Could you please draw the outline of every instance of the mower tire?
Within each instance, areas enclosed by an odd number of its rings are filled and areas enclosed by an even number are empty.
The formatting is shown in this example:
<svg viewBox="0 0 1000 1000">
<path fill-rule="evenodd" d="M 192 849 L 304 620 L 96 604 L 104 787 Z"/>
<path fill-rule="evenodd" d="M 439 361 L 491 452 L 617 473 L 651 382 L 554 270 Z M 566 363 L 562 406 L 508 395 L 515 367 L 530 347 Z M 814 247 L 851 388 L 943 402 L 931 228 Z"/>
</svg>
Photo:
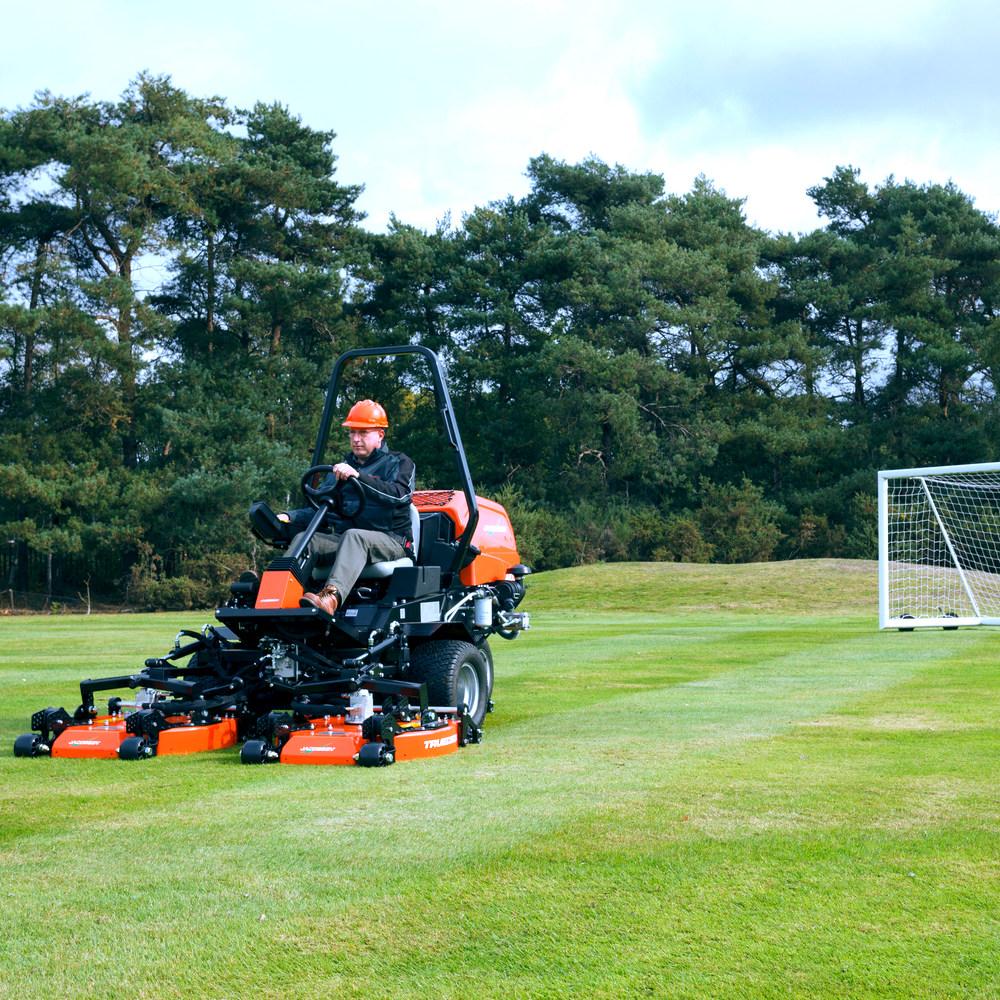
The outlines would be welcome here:
<svg viewBox="0 0 1000 1000">
<path fill-rule="evenodd" d="M 432 640 L 412 649 L 408 678 L 426 684 L 429 704 L 439 706 L 463 706 L 477 728 L 481 727 L 490 705 L 493 681 L 493 666 L 491 653 L 485 643 L 480 649 L 471 643 L 460 640 Z"/>
<path fill-rule="evenodd" d="M 393 751 L 386 743 L 369 742 L 362 746 L 357 757 L 357 765 L 367 767 L 378 767 L 391 765 L 395 759 Z"/>
<path fill-rule="evenodd" d="M 48 749 L 41 749 L 44 745 L 41 736 L 35 733 L 29 733 L 16 737 L 14 744 L 14 757 L 35 757 L 40 756 L 46 753 Z"/>
<path fill-rule="evenodd" d="M 118 749 L 118 755 L 120 760 L 142 760 L 155 755 L 155 747 L 148 742 L 145 737 L 138 736 L 134 736 L 123 740 Z"/>
<path fill-rule="evenodd" d="M 274 750 L 268 740 L 247 740 L 241 749 L 240 758 L 242 764 L 264 764 L 277 762 L 280 757 L 279 751 Z"/>
</svg>

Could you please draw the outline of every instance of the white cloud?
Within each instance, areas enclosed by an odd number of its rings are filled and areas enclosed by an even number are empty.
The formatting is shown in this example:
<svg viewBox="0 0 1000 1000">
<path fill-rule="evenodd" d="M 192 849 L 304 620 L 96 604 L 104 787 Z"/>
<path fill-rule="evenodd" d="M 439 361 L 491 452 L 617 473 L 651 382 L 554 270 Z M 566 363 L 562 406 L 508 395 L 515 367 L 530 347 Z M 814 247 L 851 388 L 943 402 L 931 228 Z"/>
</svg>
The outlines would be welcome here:
<svg viewBox="0 0 1000 1000">
<path fill-rule="evenodd" d="M 458 93 L 427 135 L 421 123 L 402 122 L 393 139 L 412 162 L 420 162 L 427 182 L 409 191 L 419 197 L 402 214 L 405 220 L 428 228 L 449 210 L 456 220 L 476 206 L 512 194 L 519 196 L 528 190 L 524 173 L 531 157 L 543 152 L 574 162 L 593 153 L 610 161 L 629 162 L 642 156 L 646 148 L 639 112 L 629 94 L 629 84 L 654 63 L 658 50 L 655 39 L 632 30 L 609 40 L 602 22 L 576 22 L 564 34 L 564 47 L 558 57 L 525 79 L 507 76 L 495 82 L 490 92 Z M 370 224 L 377 228 L 387 218 L 386 191 L 398 189 L 401 176 L 410 173 L 395 165 L 384 166 L 369 156 L 365 204 L 382 206 L 380 211 L 369 206 Z"/>
<path fill-rule="evenodd" d="M 805 190 L 844 162 L 860 167 L 866 180 L 878 183 L 889 173 L 923 182 L 953 180 L 986 210 L 1000 209 L 995 125 L 1000 99 L 992 79 L 1000 22 L 987 0 L 844 0 L 834 8 L 792 0 L 708 0 L 698 5 L 672 0 L 640 0 L 614 5 L 596 0 L 493 0 L 473 5 L 445 0 L 383 0 L 377 5 L 331 4 L 325 0 L 218 0 L 211 4 L 179 0 L 166 7 L 97 0 L 85 9 L 64 0 L 42 6 L 20 5 L 4 14 L 9 43 L 0 67 L 0 106 L 25 105 L 39 88 L 113 99 L 141 69 L 168 74 L 195 95 L 222 94 L 235 106 L 280 99 L 314 128 L 336 130 L 340 180 L 367 185 L 360 203 L 376 229 L 394 212 L 405 221 L 429 227 L 449 210 L 455 219 L 479 204 L 525 191 L 527 161 L 542 152 L 573 162 L 591 153 L 634 170 L 661 172 L 671 191 L 687 191 L 693 177 L 703 172 L 734 197 L 746 197 L 748 216 L 767 229 L 813 228 L 818 222 Z"/>
</svg>

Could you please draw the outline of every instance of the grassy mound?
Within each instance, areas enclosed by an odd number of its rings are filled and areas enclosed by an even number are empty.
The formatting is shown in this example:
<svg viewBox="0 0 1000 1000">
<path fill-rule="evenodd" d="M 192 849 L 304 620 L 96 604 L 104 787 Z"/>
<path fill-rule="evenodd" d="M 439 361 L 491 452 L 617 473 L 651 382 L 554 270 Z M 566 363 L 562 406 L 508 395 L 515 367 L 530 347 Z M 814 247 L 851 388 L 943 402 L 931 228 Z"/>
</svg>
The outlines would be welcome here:
<svg viewBox="0 0 1000 1000">
<path fill-rule="evenodd" d="M 877 614 L 877 562 L 815 559 L 755 564 L 619 563 L 603 564 L 546 572 L 529 578 L 532 608 L 540 610 L 598 609 L 631 612 L 660 612 L 672 614 L 703 613 L 716 610 L 754 613 L 809 614 Z"/>
<path fill-rule="evenodd" d="M 317 995 L 785 997 L 994 995 L 1000 979 L 996 909 L 1000 847 L 996 749 L 1000 720 L 994 632 L 876 632 L 872 565 L 822 561 L 758 566 L 597 566 L 536 576 L 526 602 L 535 628 L 515 642 L 494 641 L 497 704 L 482 745 L 445 758 L 382 769 L 241 766 L 234 751 L 142 762 L 15 760 L 8 749 L 34 707 L 75 702 L 78 678 L 128 670 L 166 647 L 175 629 L 208 620 L 186 614 L 5 620 L 1 652 L 0 881 L 6 895 L 0 913 L 0 996 L 101 996 L 121 992 L 156 998 Z"/>
</svg>

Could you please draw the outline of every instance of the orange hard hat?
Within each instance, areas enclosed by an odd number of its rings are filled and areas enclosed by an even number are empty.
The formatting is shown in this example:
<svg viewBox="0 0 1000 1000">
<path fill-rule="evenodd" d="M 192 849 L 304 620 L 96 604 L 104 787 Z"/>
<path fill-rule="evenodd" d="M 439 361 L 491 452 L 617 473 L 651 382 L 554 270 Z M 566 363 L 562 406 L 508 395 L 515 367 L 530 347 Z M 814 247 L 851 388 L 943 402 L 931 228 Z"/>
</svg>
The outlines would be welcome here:
<svg viewBox="0 0 1000 1000">
<path fill-rule="evenodd" d="M 370 399 L 365 399 L 354 404 L 342 424 L 344 427 L 357 429 L 380 428 L 388 428 L 388 421 L 386 412 L 380 404 Z"/>
</svg>

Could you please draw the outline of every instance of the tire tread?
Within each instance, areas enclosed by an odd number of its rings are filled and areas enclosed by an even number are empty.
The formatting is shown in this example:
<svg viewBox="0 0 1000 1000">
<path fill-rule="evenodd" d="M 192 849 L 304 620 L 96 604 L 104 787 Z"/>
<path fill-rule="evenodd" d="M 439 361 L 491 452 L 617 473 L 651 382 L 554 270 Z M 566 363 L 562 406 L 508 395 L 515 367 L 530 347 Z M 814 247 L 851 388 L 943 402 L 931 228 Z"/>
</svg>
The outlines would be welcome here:
<svg viewBox="0 0 1000 1000">
<path fill-rule="evenodd" d="M 488 651 L 478 649 L 470 642 L 456 639 L 430 640 L 412 651 L 409 673 L 413 679 L 426 683 L 429 703 L 433 705 L 452 705 L 455 696 L 453 688 L 457 665 L 470 649 L 482 657 L 484 664 L 484 673 L 488 681 L 483 687 L 480 699 L 482 703 L 478 714 L 485 717 L 485 708 L 492 694 L 492 661 Z M 482 725 L 483 718 L 474 719 L 477 725 Z"/>
</svg>

